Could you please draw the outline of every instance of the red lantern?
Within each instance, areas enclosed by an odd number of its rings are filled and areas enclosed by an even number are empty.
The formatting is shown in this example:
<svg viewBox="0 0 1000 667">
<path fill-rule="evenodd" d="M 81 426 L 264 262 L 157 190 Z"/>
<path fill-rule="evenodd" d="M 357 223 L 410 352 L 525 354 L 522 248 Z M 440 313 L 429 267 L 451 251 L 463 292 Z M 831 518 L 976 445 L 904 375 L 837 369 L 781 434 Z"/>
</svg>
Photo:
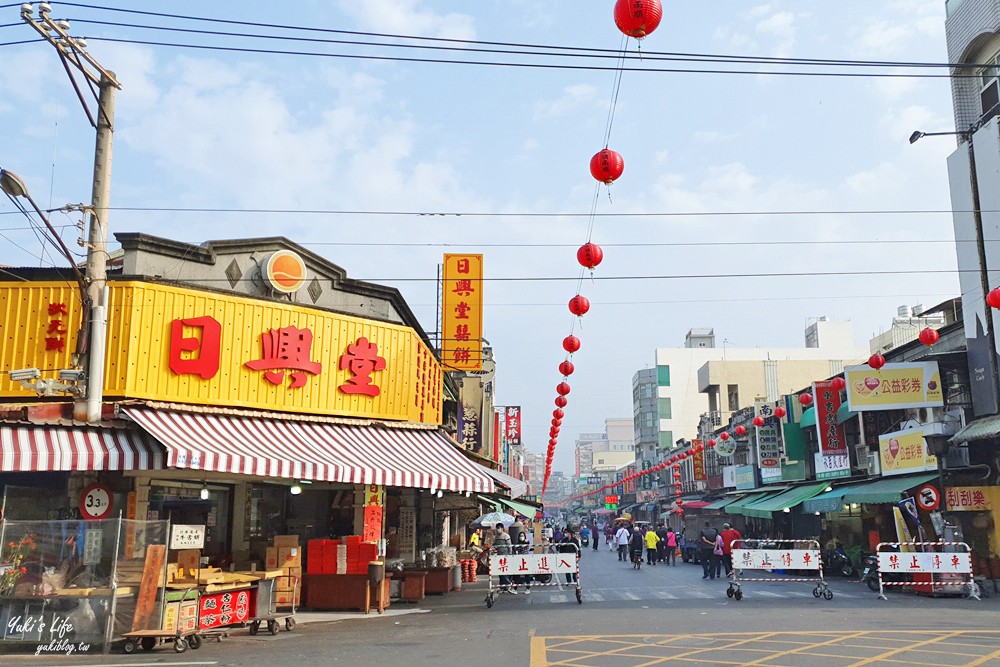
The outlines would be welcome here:
<svg viewBox="0 0 1000 667">
<path fill-rule="evenodd" d="M 920 332 L 919 337 L 920 342 L 927 346 L 931 346 L 938 342 L 940 336 L 937 330 L 927 327 Z"/>
<path fill-rule="evenodd" d="M 674 501 L 678 507 L 682 506 L 684 503 L 682 499 L 678 499 Z"/>
<path fill-rule="evenodd" d="M 560 373 L 564 376 L 568 376 L 572 375 L 575 370 L 575 367 L 573 363 L 567 360 L 560 363 L 559 368 Z"/>
<path fill-rule="evenodd" d="M 747 430 L 744 426 L 740 425 L 739 425 L 734 429 L 736 434 L 736 435 L 741 436 L 745 435 L 747 431 Z"/>
<path fill-rule="evenodd" d="M 799 396 L 799 401 L 801 405 L 806 406 L 810 405 L 813 401 L 813 397 L 811 393 L 804 393 Z"/>
<path fill-rule="evenodd" d="M 558 419 L 562 419 L 564 416 L 564 411 L 560 409 L 555 409 L 552 414 L 554 418 Z"/>
<path fill-rule="evenodd" d="M 728 432 L 724 432 L 719 435 L 721 440 L 726 441 L 730 438 L 730 434 Z"/>
<path fill-rule="evenodd" d="M 991 307 L 996 309 L 1000 309 L 1000 288 L 995 288 L 987 294 L 986 301 L 987 305 Z"/>
<path fill-rule="evenodd" d="M 561 419 L 553 418 L 551 421 L 553 427 L 557 427 L 561 426 Z"/>
<path fill-rule="evenodd" d="M 835 391 L 839 392 L 843 390 L 846 386 L 846 382 L 844 378 L 840 376 L 836 376 L 831 381 L 831 388 Z"/>
<path fill-rule="evenodd" d="M 571 390 L 570 386 L 567 382 L 562 382 L 557 385 L 556 390 L 559 395 L 564 396 L 568 395 Z"/>
<path fill-rule="evenodd" d="M 679 457 L 677 455 L 673 455 L 670 460 L 675 463 L 679 460 Z"/>
<path fill-rule="evenodd" d="M 716 445 L 716 440 L 714 439 L 709 439 L 707 442 L 709 448 L 714 448 Z"/>
<path fill-rule="evenodd" d="M 787 413 L 786 409 L 782 407 L 776 407 L 774 411 L 774 416 L 779 419 L 784 418 Z"/>
<path fill-rule="evenodd" d="M 686 452 L 679 454 L 680 459 L 685 459 L 688 457 L 688 453 Z"/>
<path fill-rule="evenodd" d="M 876 370 L 880 369 L 884 366 L 886 362 L 885 358 L 881 355 L 876 353 L 871 356 L 868 361 L 868 365 L 872 368 Z"/>
<path fill-rule="evenodd" d="M 577 254 L 578 262 L 585 268 L 592 270 L 603 261 L 603 250 L 596 244 L 589 242 L 579 248 Z"/>
<path fill-rule="evenodd" d="M 680 472 L 678 471 L 679 472 L 674 472 L 673 476 L 674 478 L 679 480 L 682 476 Z"/>
<path fill-rule="evenodd" d="M 761 416 L 757 415 L 759 416 L 754 417 L 753 422 L 754 425 L 759 428 L 760 427 L 764 426 L 765 422 L 765 419 Z"/>
<path fill-rule="evenodd" d="M 657 28 L 662 18 L 662 6 L 660 0 L 617 0 L 614 12 L 615 23 L 621 32 L 631 37 L 642 38 L 651 33 Z"/>
<path fill-rule="evenodd" d="M 557 439 L 553 438 L 548 441 L 550 448 L 554 448 L 557 444 Z"/>
<path fill-rule="evenodd" d="M 683 517 L 685 512 L 684 512 L 683 508 L 678 508 L 676 511 L 676 512 L 679 517 Z"/>
<path fill-rule="evenodd" d="M 566 407 L 569 401 L 563 396 L 557 396 L 555 400 L 555 405 L 560 408 Z"/>
<path fill-rule="evenodd" d="M 593 156 L 590 163 L 590 172 L 595 179 L 605 184 L 610 185 L 622 175 L 624 168 L 624 162 L 622 156 L 618 153 L 612 150 L 605 148 Z"/>
<path fill-rule="evenodd" d="M 577 316 L 583 316 L 589 311 L 590 307 L 589 299 L 581 295 L 577 295 L 569 301 L 568 306 L 571 313 Z"/>
<path fill-rule="evenodd" d="M 565 338 L 563 342 L 563 349 L 570 353 L 574 353 L 579 350 L 581 346 L 581 342 L 576 336 L 570 335 Z"/>
</svg>

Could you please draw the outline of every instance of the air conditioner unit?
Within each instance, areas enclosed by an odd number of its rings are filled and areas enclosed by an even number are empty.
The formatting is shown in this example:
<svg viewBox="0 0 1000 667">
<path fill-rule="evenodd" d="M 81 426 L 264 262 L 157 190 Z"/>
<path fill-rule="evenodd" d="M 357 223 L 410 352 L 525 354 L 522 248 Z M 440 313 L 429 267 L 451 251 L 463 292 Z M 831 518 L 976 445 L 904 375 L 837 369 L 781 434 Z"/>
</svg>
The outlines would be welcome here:
<svg viewBox="0 0 1000 667">
<path fill-rule="evenodd" d="M 869 476 L 878 476 L 881 474 L 879 453 L 875 452 L 867 452 L 865 459 L 862 459 L 866 471 Z"/>
</svg>

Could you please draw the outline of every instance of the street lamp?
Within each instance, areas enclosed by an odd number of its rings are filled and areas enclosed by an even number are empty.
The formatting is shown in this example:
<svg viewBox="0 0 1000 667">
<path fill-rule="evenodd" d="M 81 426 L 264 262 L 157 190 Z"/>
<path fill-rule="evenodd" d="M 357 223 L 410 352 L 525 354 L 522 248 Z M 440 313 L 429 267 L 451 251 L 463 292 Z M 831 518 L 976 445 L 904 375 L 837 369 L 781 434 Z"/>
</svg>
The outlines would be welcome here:
<svg viewBox="0 0 1000 667">
<path fill-rule="evenodd" d="M 990 414 L 996 414 L 1000 398 L 1000 391 L 997 386 L 998 378 L 996 359 L 997 355 L 996 333 L 994 329 L 992 314 L 986 303 L 990 290 L 984 234 L 974 144 L 974 135 L 981 127 L 980 123 L 975 123 L 965 130 L 945 132 L 930 132 L 914 131 L 909 138 L 909 143 L 913 144 L 926 136 L 957 136 L 965 140 L 967 147 L 974 222 L 983 303 L 985 308 L 984 325 L 989 351 L 987 356 L 990 368 L 992 397 Z"/>
</svg>

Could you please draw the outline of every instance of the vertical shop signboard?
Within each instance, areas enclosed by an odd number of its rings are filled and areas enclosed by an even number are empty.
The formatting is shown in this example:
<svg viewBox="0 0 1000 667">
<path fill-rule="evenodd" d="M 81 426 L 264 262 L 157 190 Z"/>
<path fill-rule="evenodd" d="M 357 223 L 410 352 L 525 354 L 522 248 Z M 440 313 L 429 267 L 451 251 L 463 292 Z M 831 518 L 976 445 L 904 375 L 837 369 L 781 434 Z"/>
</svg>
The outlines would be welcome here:
<svg viewBox="0 0 1000 667">
<path fill-rule="evenodd" d="M 446 371 L 477 371 L 482 369 L 483 305 L 483 254 L 445 254 L 442 275 L 442 363 Z"/>
<path fill-rule="evenodd" d="M 415 552 L 416 544 L 416 512 L 414 507 L 400 507 L 399 512 L 399 556 L 406 562 L 414 562 L 416 554 Z"/>
<path fill-rule="evenodd" d="M 816 478 L 820 480 L 850 476 L 850 461 L 847 447 L 845 430 L 838 422 L 838 412 L 841 406 L 841 398 L 840 391 L 834 390 L 831 381 L 813 382 L 814 405 L 820 450 L 816 457 Z"/>
<path fill-rule="evenodd" d="M 482 382 L 478 377 L 465 377 L 461 382 L 460 397 L 460 409 L 458 413 L 458 438 L 464 449 L 481 455 L 484 446 L 482 430 L 482 413 L 484 401 L 484 394 Z"/>
<path fill-rule="evenodd" d="M 755 402 L 754 409 L 756 417 L 764 418 L 764 425 L 755 428 L 757 441 L 757 457 L 760 468 L 761 482 L 765 483 L 780 481 L 782 477 L 783 441 L 781 420 L 774 416 L 774 405 L 768 402 Z"/>
<path fill-rule="evenodd" d="M 384 507 L 385 503 L 385 486 L 376 484 L 370 484 L 366 486 L 365 497 L 365 506 L 375 506 Z"/>
<path fill-rule="evenodd" d="M 493 420 L 494 418 L 492 460 L 499 463 L 501 459 L 501 444 L 504 439 L 502 426 L 503 422 L 502 412 L 503 408 L 494 411 Z"/>
<path fill-rule="evenodd" d="M 522 426 L 520 406 L 507 406 L 505 409 L 505 437 L 510 445 L 515 447 L 521 445 L 521 434 Z"/>
<path fill-rule="evenodd" d="M 625 492 L 625 486 L 622 482 L 626 473 L 620 472 L 616 472 L 616 490 L 619 495 L 623 495 Z"/>
<path fill-rule="evenodd" d="M 383 507 L 379 505 L 367 505 L 364 507 L 363 526 L 362 541 L 368 543 L 377 543 L 382 539 L 383 519 Z"/>
<path fill-rule="evenodd" d="M 624 493 L 629 493 L 633 494 L 636 493 L 637 487 L 635 479 L 631 477 L 636 473 L 636 465 L 629 465 L 626 470 L 627 470 L 626 475 L 630 477 L 630 481 L 625 484 L 626 489 Z"/>
<path fill-rule="evenodd" d="M 693 471 L 693 479 L 696 481 L 707 481 L 707 475 L 705 457 L 705 451 L 701 449 L 702 440 L 693 440 L 691 451 Z"/>
</svg>

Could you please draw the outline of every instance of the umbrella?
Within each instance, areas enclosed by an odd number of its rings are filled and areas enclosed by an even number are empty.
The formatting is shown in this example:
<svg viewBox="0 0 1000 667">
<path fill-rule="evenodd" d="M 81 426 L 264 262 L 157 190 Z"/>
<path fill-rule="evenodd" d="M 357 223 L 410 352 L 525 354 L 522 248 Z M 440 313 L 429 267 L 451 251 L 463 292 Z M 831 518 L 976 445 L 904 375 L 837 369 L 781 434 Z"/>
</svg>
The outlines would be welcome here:
<svg viewBox="0 0 1000 667">
<path fill-rule="evenodd" d="M 515 520 L 512 515 L 501 512 L 490 512 L 479 517 L 472 522 L 471 526 L 475 528 L 484 526 L 495 527 L 495 524 L 502 523 L 506 528 L 513 524 Z"/>
</svg>

